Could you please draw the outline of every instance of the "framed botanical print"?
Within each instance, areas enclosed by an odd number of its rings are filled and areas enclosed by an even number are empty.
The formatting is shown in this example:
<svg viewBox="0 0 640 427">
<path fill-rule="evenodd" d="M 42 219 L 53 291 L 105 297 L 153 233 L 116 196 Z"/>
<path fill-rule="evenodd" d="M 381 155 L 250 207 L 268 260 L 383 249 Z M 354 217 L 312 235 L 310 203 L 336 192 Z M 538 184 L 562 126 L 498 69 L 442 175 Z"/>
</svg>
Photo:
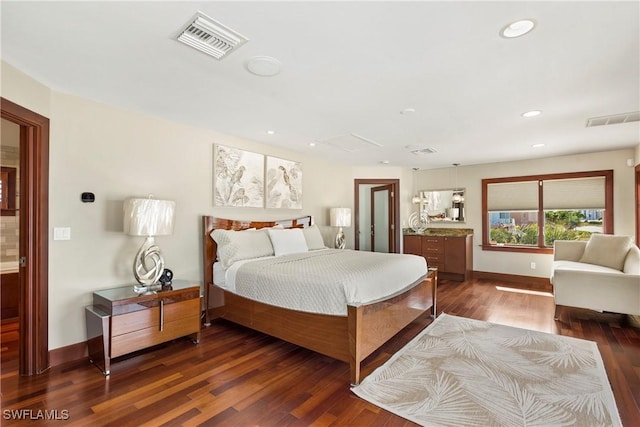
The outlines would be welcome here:
<svg viewBox="0 0 640 427">
<path fill-rule="evenodd" d="M 302 172 L 301 163 L 270 156 L 266 156 L 266 203 L 267 208 L 302 209 Z"/>
<path fill-rule="evenodd" d="M 216 144 L 214 148 L 214 206 L 255 207 L 264 208 L 264 155 L 232 147 Z"/>
</svg>

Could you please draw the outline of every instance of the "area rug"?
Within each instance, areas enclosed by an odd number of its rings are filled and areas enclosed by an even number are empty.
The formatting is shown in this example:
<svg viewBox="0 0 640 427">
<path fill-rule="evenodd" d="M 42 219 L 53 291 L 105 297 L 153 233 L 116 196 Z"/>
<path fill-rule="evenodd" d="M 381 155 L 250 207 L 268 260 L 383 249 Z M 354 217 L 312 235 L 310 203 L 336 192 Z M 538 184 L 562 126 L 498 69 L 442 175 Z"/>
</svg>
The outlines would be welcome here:
<svg viewBox="0 0 640 427">
<path fill-rule="evenodd" d="M 411 421 L 427 426 L 620 426 L 621 422 L 600 354 L 594 342 L 442 314 L 414 339 L 351 390 L 364 400 Z"/>
</svg>

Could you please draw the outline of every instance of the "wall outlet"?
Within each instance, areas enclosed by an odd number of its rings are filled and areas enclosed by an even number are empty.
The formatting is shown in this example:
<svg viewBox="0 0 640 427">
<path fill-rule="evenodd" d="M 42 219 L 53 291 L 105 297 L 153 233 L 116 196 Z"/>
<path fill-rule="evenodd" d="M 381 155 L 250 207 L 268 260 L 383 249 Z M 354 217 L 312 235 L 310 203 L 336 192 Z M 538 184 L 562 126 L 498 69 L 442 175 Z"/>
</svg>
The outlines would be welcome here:
<svg viewBox="0 0 640 427">
<path fill-rule="evenodd" d="M 536 269 L 536 263 L 534 262 L 530 262 L 530 267 L 532 270 Z"/>
</svg>

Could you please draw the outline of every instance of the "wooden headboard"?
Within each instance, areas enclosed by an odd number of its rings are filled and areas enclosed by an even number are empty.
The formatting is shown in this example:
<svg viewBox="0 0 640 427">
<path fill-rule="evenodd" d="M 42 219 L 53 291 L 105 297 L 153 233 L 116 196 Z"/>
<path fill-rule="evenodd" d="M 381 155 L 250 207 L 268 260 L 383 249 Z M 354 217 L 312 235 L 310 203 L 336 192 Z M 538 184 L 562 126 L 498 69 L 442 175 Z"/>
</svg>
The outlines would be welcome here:
<svg viewBox="0 0 640 427">
<path fill-rule="evenodd" d="M 207 312 L 209 308 L 216 307 L 224 304 L 223 299 L 221 302 L 222 294 L 214 295 L 210 292 L 213 285 L 213 265 L 216 259 L 217 245 L 215 241 L 211 238 L 210 234 L 214 229 L 237 230 L 242 230 L 250 228 L 257 228 L 272 227 L 277 225 L 281 225 L 285 228 L 305 228 L 312 225 L 312 217 L 308 216 L 292 219 L 273 221 L 257 221 L 235 220 L 219 218 L 211 216 L 202 216 L 203 232 L 203 274 L 205 293 L 205 297 Z M 208 313 L 206 317 L 208 324 Z"/>
</svg>

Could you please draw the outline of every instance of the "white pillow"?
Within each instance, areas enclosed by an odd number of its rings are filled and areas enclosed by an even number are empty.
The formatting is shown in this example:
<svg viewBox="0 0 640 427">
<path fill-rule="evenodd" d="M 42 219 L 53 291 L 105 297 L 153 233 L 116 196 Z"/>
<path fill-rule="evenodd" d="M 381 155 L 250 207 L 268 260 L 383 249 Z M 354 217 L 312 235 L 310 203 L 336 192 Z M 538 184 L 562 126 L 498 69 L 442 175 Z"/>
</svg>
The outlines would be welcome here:
<svg viewBox="0 0 640 427">
<path fill-rule="evenodd" d="M 619 236 L 593 233 L 586 245 L 584 252 L 580 262 L 598 265 L 607 267 L 622 271 L 629 250 L 633 244 L 633 239 L 629 236 Z"/>
<path fill-rule="evenodd" d="M 309 251 L 314 250 L 322 249 L 326 248 L 323 238 L 320 231 L 316 224 L 312 225 L 312 226 L 302 229 L 306 242 Z"/>
<path fill-rule="evenodd" d="M 302 229 L 297 228 L 295 229 L 267 229 L 276 256 L 295 253 L 307 252 L 308 248 Z"/>
<path fill-rule="evenodd" d="M 263 230 L 249 230 L 239 231 L 216 229 L 211 233 L 211 237 L 215 240 L 218 245 L 218 256 L 220 261 L 225 268 L 229 268 L 234 262 L 241 260 L 250 259 L 274 255 L 274 250 L 267 232 Z"/>
</svg>

